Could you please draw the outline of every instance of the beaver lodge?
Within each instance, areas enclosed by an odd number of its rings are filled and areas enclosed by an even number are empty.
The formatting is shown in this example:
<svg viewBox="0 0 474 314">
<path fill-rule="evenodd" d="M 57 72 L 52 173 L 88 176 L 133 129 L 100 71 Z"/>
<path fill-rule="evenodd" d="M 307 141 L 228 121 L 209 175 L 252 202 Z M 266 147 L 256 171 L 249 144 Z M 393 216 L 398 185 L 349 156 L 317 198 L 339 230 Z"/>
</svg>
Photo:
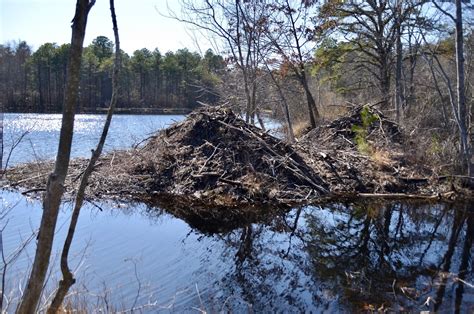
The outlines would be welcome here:
<svg viewBox="0 0 474 314">
<path fill-rule="evenodd" d="M 99 161 L 88 188 L 88 197 L 92 199 L 116 199 L 152 203 L 159 199 L 170 199 L 177 203 L 235 207 L 271 205 L 291 205 L 321 200 L 362 197 L 447 199 L 470 197 L 470 192 L 460 188 L 455 177 L 440 177 L 410 158 L 410 150 L 400 144 L 405 142 L 403 133 L 395 123 L 388 120 L 380 112 L 368 106 L 354 108 L 349 114 L 309 132 L 294 146 L 244 122 L 228 108 L 222 107 L 204 107 L 188 115 L 187 119 L 155 134 L 132 149 L 113 152 L 103 156 Z M 7 173 L 10 188 L 22 188 L 24 193 L 42 191 L 52 167 L 52 161 L 19 165 Z M 76 159 L 71 161 L 69 174 L 66 181 L 66 190 L 71 196 L 87 163 L 87 159 Z"/>
</svg>

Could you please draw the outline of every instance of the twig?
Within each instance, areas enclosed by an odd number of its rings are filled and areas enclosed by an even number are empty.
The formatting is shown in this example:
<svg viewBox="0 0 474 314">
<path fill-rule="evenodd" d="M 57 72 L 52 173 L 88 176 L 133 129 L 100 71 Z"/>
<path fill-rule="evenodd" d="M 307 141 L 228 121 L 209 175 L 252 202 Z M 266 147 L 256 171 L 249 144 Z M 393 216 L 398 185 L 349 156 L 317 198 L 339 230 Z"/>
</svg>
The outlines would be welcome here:
<svg viewBox="0 0 474 314">
<path fill-rule="evenodd" d="M 458 281 L 471 288 L 474 288 L 474 284 L 472 284 L 460 278 L 457 277 L 452 280 L 457 281 Z"/>
<path fill-rule="evenodd" d="M 197 283 L 196 282 L 195 286 L 198 297 L 200 303 L 201 311 L 205 313 L 205 310 L 201 310 L 204 308 L 202 300 L 200 294 Z"/>
<path fill-rule="evenodd" d="M 213 158 L 219 147 L 221 143 L 219 143 L 214 149 L 213 153 L 208 157 L 202 166 L 199 171 L 199 174 L 201 174 L 204 169 L 209 161 Z"/>
<path fill-rule="evenodd" d="M 86 201 L 101 211 L 104 211 L 102 207 L 101 207 L 90 199 L 89 198 L 85 198 L 85 202 Z"/>
<path fill-rule="evenodd" d="M 138 284 L 137 293 L 134 300 L 133 304 L 131 308 L 131 313 L 134 310 L 141 292 L 141 283 L 140 279 L 138 275 L 137 268 L 137 264 L 136 260 L 132 259 L 128 259 L 128 261 L 132 262 L 134 266 L 134 274 Z"/>
<path fill-rule="evenodd" d="M 87 170 L 87 166 L 72 180 L 73 183 L 77 181 L 86 171 Z M 94 169 L 102 165 L 102 164 L 103 163 L 100 162 L 96 163 L 93 167 Z"/>
<path fill-rule="evenodd" d="M 17 186 L 22 183 L 25 182 L 32 180 L 34 180 L 38 178 L 43 177 L 48 175 L 48 173 L 44 173 L 39 175 L 27 178 L 11 183 L 10 186 L 13 187 Z"/>
<path fill-rule="evenodd" d="M 22 195 L 26 195 L 26 194 L 38 192 L 43 192 L 47 190 L 44 188 L 34 188 L 32 189 L 31 189 L 21 192 Z"/>
<path fill-rule="evenodd" d="M 7 156 L 7 158 L 5 164 L 3 175 L 6 173 L 8 166 L 9 162 L 13 152 L 17 146 L 21 143 L 25 136 L 29 134 L 31 132 L 28 130 L 24 131 L 17 140 L 13 142 L 12 146 Z M 1 165 L 0 167 L 1 169 Z"/>
<path fill-rule="evenodd" d="M 454 192 L 446 192 L 448 193 L 430 194 L 432 195 L 420 194 L 416 194 L 394 193 L 386 193 L 388 194 L 380 193 L 360 193 L 356 194 L 356 197 L 369 198 L 393 199 L 420 199 L 433 200 L 437 200 L 445 198 L 448 198 L 454 194 Z"/>
</svg>

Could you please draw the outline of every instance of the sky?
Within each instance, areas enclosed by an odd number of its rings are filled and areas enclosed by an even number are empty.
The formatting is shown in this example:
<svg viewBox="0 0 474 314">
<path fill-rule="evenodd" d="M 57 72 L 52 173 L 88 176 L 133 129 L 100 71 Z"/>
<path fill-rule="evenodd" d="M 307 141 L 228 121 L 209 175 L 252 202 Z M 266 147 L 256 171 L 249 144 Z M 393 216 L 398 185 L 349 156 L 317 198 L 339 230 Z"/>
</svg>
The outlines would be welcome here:
<svg viewBox="0 0 474 314">
<path fill-rule="evenodd" d="M 163 53 L 170 51 L 175 51 L 182 48 L 187 48 L 192 51 L 203 52 L 210 46 L 201 37 L 198 41 L 193 34 L 181 22 L 165 17 L 159 14 L 169 15 L 168 8 L 179 14 L 180 10 L 178 0 L 115 0 L 115 8 L 117 17 L 121 47 L 125 52 L 132 54 L 136 49 L 147 48 L 153 51 L 156 47 Z M 71 21 L 74 15 L 76 0 L 0 0 L 0 44 L 12 41 L 25 40 L 35 50 L 42 44 L 48 42 L 54 42 L 58 44 L 69 43 L 71 36 Z M 89 45 L 95 37 L 103 35 L 113 40 L 112 25 L 108 0 L 96 0 L 94 7 L 90 10 L 84 46 Z"/>
</svg>

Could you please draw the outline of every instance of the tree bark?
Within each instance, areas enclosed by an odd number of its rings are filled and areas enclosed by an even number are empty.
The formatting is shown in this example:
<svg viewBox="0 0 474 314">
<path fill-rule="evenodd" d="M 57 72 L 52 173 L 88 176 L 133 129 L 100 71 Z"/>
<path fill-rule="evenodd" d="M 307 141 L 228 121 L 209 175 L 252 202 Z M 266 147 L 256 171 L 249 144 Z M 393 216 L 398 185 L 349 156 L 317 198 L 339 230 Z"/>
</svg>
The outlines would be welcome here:
<svg viewBox="0 0 474 314">
<path fill-rule="evenodd" d="M 42 87 L 41 68 L 40 64 L 38 62 L 37 70 L 38 74 L 38 82 L 39 100 L 39 111 L 41 112 L 45 112 L 44 99 Z"/>
<path fill-rule="evenodd" d="M 75 200 L 75 204 L 67 236 L 63 248 L 61 256 L 61 269 L 63 278 L 59 283 L 59 287 L 47 312 L 49 314 L 53 314 L 57 313 L 64 299 L 70 288 L 75 282 L 75 280 L 68 264 L 68 256 L 75 232 L 80 213 L 85 197 L 85 191 L 91 174 L 92 174 L 94 167 L 102 152 L 111 122 L 114 110 L 117 102 L 118 94 L 119 74 L 121 63 L 120 45 L 114 5 L 114 0 L 110 0 L 110 8 L 115 39 L 115 57 L 112 82 L 112 95 L 106 119 L 100 139 L 96 148 L 93 152 L 87 167 L 83 174 L 77 193 Z"/>
<path fill-rule="evenodd" d="M 295 46 L 299 63 L 299 67 L 300 73 L 296 73 L 299 77 L 304 89 L 307 100 L 310 121 L 312 129 L 316 127 L 316 120 L 320 118 L 319 112 L 316 106 L 316 103 L 312 94 L 309 87 L 308 82 L 302 51 L 302 46 L 299 39 L 298 34 L 298 28 L 291 12 L 291 8 L 290 3 L 286 0 L 286 6 L 288 10 L 289 14 L 289 18 L 291 25 L 291 31 L 295 41 Z"/>
<path fill-rule="evenodd" d="M 43 213 L 40 226 L 36 251 L 31 273 L 22 299 L 17 309 L 17 313 L 24 314 L 35 312 L 41 295 L 49 263 L 52 247 L 59 208 L 64 190 L 63 186 L 67 172 L 69 163 L 74 124 L 74 111 L 77 100 L 80 77 L 80 70 L 84 39 L 88 13 L 96 0 L 77 0 L 75 14 L 72 24 L 72 31 L 71 46 L 68 65 L 68 72 L 65 95 L 65 100 L 59 145 L 54 170 L 49 176 L 43 201 Z"/>
<path fill-rule="evenodd" d="M 456 57 L 457 79 L 457 100 L 459 119 L 459 128 L 461 140 L 461 149 L 464 159 L 463 163 L 469 176 L 473 176 L 473 166 L 471 162 L 471 152 L 467 129 L 467 111 L 465 91 L 464 52 L 463 24 L 462 17 L 462 0 L 456 0 L 456 17 L 455 21 L 456 29 Z"/>
<path fill-rule="evenodd" d="M 240 0 L 235 0 L 235 6 L 236 22 L 235 20 L 236 28 L 236 38 L 235 43 L 237 47 L 238 56 L 239 62 L 238 64 L 242 72 L 243 77 L 244 81 L 244 89 L 246 97 L 246 110 L 245 119 L 246 123 L 250 123 L 250 118 L 253 118 L 252 111 L 252 107 L 253 107 L 251 94 L 249 84 L 250 86 L 249 77 L 249 73 L 248 68 L 249 62 L 247 61 L 244 63 L 242 48 L 242 44 L 240 31 L 241 21 L 241 15 Z M 247 56 L 247 60 L 251 57 Z"/>
<path fill-rule="evenodd" d="M 382 109 L 388 109 L 388 108 L 390 104 L 390 83 L 391 79 L 390 70 L 390 63 L 386 52 L 380 52 L 381 57 L 380 67 L 379 72 L 380 70 L 380 88 L 382 101 L 381 104 Z"/>
<path fill-rule="evenodd" d="M 287 125 L 287 136 L 288 140 L 291 144 L 295 142 L 295 138 L 293 128 L 289 111 L 289 108 L 287 100 L 282 90 L 281 86 L 277 81 L 273 73 L 269 68 L 267 65 L 267 69 L 276 87 L 282 101 L 282 108 L 284 113 L 285 119 L 285 121 Z"/>
<path fill-rule="evenodd" d="M 316 106 L 316 103 L 312 94 L 310 90 L 306 76 L 306 72 L 303 68 L 301 75 L 301 83 L 305 92 L 309 113 L 310 122 L 311 124 L 311 128 L 316 128 L 317 124 L 316 122 L 319 117 L 320 117 L 319 112 Z"/>
<path fill-rule="evenodd" d="M 401 0 L 397 0 L 396 5 L 396 37 L 396 62 L 395 85 L 395 99 L 396 121 L 398 123 L 400 123 L 401 117 L 402 97 L 402 53 L 401 30 Z"/>
<path fill-rule="evenodd" d="M 4 112 L 3 103 L 1 103 L 0 106 L 0 175 L 1 173 L 0 178 L 3 176 L 3 157 L 4 149 L 3 132 L 4 116 Z"/>
</svg>

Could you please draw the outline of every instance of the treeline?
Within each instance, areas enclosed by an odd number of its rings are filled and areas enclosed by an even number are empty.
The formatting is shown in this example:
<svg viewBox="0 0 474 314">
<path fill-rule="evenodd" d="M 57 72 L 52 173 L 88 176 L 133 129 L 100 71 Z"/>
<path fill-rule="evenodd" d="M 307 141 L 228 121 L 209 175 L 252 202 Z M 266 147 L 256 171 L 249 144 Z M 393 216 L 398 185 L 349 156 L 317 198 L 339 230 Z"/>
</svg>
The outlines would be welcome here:
<svg viewBox="0 0 474 314">
<path fill-rule="evenodd" d="M 157 49 L 153 51 L 143 48 L 134 52 L 131 56 L 122 51 L 123 64 L 120 79 L 120 94 L 117 107 L 127 110 L 142 112 L 152 109 L 191 109 L 197 106 L 197 101 L 215 103 L 220 98 L 214 88 L 219 81 L 219 74 L 227 67 L 223 58 L 209 50 L 203 55 L 184 49 L 163 54 Z M 0 45 L 0 101 L 5 112 L 61 112 L 63 103 L 67 62 L 70 44 L 45 43 L 35 51 L 24 41 Z M 89 46 L 84 48 L 81 73 L 80 94 L 76 112 L 98 112 L 107 108 L 112 92 L 111 80 L 113 61 L 113 42 L 105 36 L 98 36 Z"/>
</svg>

